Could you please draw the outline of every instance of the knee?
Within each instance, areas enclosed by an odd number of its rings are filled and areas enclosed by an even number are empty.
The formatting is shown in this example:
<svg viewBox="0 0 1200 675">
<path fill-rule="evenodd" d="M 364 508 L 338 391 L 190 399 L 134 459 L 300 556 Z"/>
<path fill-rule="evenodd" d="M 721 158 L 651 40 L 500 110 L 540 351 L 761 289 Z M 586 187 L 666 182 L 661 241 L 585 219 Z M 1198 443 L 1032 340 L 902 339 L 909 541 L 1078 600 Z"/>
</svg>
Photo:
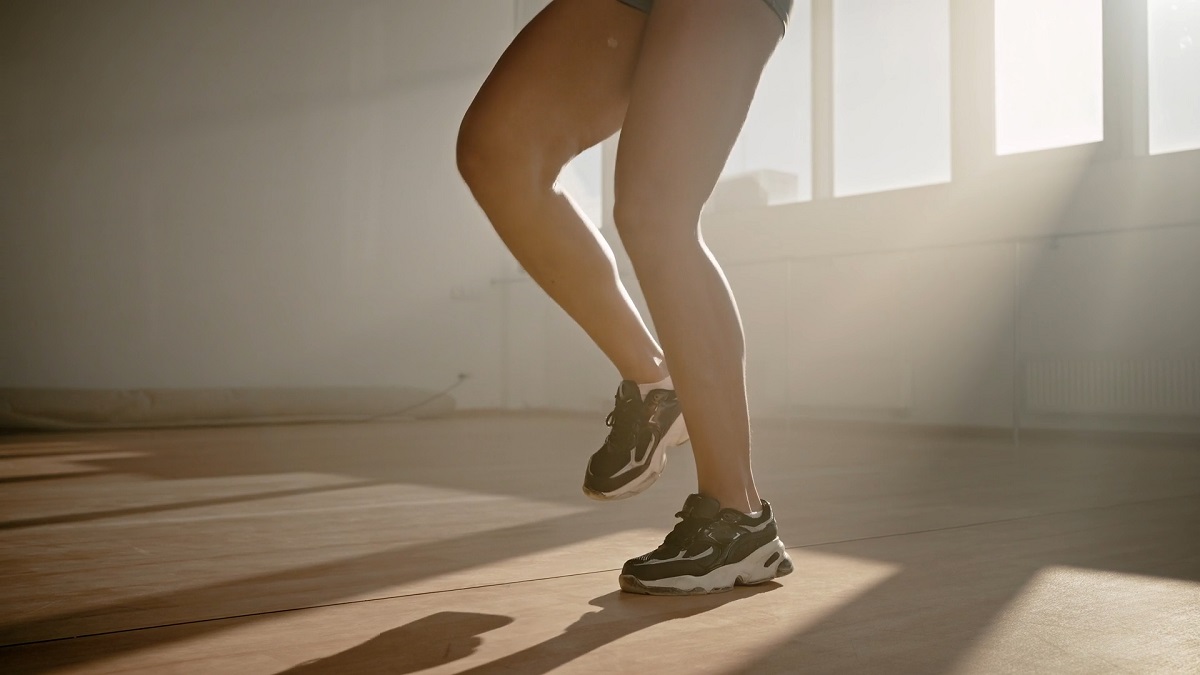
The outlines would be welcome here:
<svg viewBox="0 0 1200 675">
<path fill-rule="evenodd" d="M 465 115 L 460 125 L 456 142 L 456 162 L 459 173 L 468 186 L 474 189 L 485 182 L 488 176 L 497 174 L 496 168 L 501 164 L 506 153 L 502 146 L 503 138 L 498 127 L 472 108 Z"/>
<path fill-rule="evenodd" d="M 478 198 L 485 198 L 491 191 L 507 194 L 526 189 L 549 188 L 558 176 L 546 144 L 520 136 L 498 115 L 474 108 L 468 111 L 460 125 L 456 143 L 456 163 L 460 175 Z"/>
<path fill-rule="evenodd" d="M 672 257 L 702 252 L 699 230 L 699 210 L 680 207 L 677 202 L 661 195 L 649 195 L 644 193 L 620 197 L 614 203 L 613 220 L 624 248 L 639 276 L 658 269 L 666 254 Z"/>
</svg>

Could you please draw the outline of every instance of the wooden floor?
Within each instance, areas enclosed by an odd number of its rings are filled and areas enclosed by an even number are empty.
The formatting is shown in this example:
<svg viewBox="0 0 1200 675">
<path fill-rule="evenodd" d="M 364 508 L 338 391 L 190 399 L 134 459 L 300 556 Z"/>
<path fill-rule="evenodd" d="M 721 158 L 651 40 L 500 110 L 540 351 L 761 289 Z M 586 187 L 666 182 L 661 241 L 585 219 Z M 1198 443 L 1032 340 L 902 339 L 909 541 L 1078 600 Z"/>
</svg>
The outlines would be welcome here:
<svg viewBox="0 0 1200 675">
<path fill-rule="evenodd" d="M 1200 673 L 1200 447 L 1185 442 L 1066 440 L 1026 441 L 1017 449 L 1008 440 L 760 424 L 756 430 L 756 467 L 764 496 L 772 501 L 797 571 L 778 583 L 706 597 L 654 598 L 618 593 L 616 571 L 624 560 L 657 546 L 694 482 L 689 450 L 675 450 L 663 480 L 637 499 L 602 505 L 585 499 L 579 488 L 586 458 L 605 434 L 601 419 L 579 415 L 466 416 L 423 422 L 0 436 L 0 673 L 411 673 L 415 672 L 912 673 Z"/>
</svg>

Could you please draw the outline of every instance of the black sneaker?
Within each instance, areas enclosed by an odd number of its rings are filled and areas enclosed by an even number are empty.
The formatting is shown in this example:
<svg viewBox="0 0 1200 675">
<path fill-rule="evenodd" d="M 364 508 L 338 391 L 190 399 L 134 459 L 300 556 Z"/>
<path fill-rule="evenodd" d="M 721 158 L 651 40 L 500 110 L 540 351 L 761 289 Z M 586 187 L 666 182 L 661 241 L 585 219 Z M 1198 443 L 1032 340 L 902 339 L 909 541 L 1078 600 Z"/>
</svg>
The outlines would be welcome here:
<svg viewBox="0 0 1200 675">
<path fill-rule="evenodd" d="M 779 538 L 769 503 L 763 499 L 761 516 L 753 518 L 734 509 L 722 509 L 716 500 L 693 493 L 688 497 L 677 517 L 682 519 L 656 550 L 626 562 L 619 578 L 621 589 L 628 592 L 655 595 L 684 595 L 713 593 L 730 590 L 735 585 L 753 585 L 786 575 L 793 571 L 793 564 Z"/>
<path fill-rule="evenodd" d="M 666 449 L 687 442 L 688 436 L 675 390 L 651 390 L 643 401 L 636 383 L 625 379 L 621 384 L 616 395 L 616 406 L 606 421 L 611 430 L 602 448 L 592 455 L 586 471 L 583 490 L 590 498 L 601 500 L 613 500 L 633 496 L 647 489 L 662 472 L 666 462 Z"/>
</svg>

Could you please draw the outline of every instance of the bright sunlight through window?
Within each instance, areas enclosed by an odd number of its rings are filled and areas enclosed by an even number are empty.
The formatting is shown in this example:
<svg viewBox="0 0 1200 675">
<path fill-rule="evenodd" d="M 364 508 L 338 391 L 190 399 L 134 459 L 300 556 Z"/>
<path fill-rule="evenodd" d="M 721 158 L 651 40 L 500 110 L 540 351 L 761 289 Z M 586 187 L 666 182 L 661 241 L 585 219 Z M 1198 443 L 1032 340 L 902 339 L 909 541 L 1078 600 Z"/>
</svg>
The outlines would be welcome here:
<svg viewBox="0 0 1200 675">
<path fill-rule="evenodd" d="M 995 0 L 996 116 L 996 152 L 1002 155 L 1095 142 L 1103 139 L 1103 71 L 1102 0 Z"/>
<path fill-rule="evenodd" d="M 1200 0 L 1148 0 L 1148 87 L 1149 109 L 1149 153 L 1154 154 L 1196 149 L 1200 148 Z"/>
<path fill-rule="evenodd" d="M 834 193 L 841 196 L 938 183 L 950 180 L 949 0 L 834 0 Z"/>
<path fill-rule="evenodd" d="M 811 85 L 812 77 L 811 0 L 797 0 L 784 38 L 767 64 L 743 129 L 722 172 L 721 182 L 714 194 L 714 201 L 738 199 L 776 204 L 810 200 L 812 196 L 812 124 Z M 754 195 L 740 194 L 749 183 L 754 185 Z"/>
</svg>

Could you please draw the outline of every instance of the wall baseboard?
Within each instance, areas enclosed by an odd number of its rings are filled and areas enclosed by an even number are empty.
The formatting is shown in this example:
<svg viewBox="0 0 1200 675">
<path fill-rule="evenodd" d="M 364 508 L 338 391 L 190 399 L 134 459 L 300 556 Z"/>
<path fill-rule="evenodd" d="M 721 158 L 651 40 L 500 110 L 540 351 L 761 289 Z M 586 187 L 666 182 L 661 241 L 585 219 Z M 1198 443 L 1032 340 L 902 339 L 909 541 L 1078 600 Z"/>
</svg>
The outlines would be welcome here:
<svg viewBox="0 0 1200 675">
<path fill-rule="evenodd" d="M 148 428 L 311 422 L 360 421 L 432 417 L 453 412 L 456 401 L 447 394 L 410 387 L 314 387 L 307 388 L 122 389 L 66 389 L 18 388 L 0 389 L 0 429 L 23 430 L 50 430 Z"/>
<path fill-rule="evenodd" d="M 915 421 L 826 417 L 773 415 L 769 416 L 751 416 L 752 430 L 777 434 L 786 428 L 799 435 L 810 433 L 820 435 L 860 434 L 908 439 L 951 440 L 985 440 L 1010 443 L 1014 440 L 1011 426 L 961 425 Z M 1090 441 L 1109 443 L 1144 443 L 1150 445 L 1182 446 L 1200 450 L 1200 428 L 1152 430 L 1148 429 L 1093 428 L 1081 426 L 1038 426 L 1022 427 L 1018 439 L 1023 443 Z M 532 407 L 520 409 L 476 408 L 456 410 L 447 416 L 452 419 L 541 417 L 585 419 L 594 422 L 608 409 L 586 410 Z"/>
<path fill-rule="evenodd" d="M 835 433 L 866 433 L 907 438 L 921 438 L 935 440 L 973 439 L 1012 442 L 1014 433 L 1011 427 L 943 424 L 914 421 L 867 420 L 801 417 L 785 418 L 752 418 L 755 427 L 785 427 L 790 424 L 793 430 Z M 1091 441 L 1110 443 L 1145 443 L 1153 445 L 1183 446 L 1200 450 L 1200 429 L 1195 428 L 1155 430 L 1132 428 L 1093 428 L 1081 424 L 1077 426 L 1037 426 L 1021 427 L 1019 434 L 1019 443 Z"/>
</svg>

